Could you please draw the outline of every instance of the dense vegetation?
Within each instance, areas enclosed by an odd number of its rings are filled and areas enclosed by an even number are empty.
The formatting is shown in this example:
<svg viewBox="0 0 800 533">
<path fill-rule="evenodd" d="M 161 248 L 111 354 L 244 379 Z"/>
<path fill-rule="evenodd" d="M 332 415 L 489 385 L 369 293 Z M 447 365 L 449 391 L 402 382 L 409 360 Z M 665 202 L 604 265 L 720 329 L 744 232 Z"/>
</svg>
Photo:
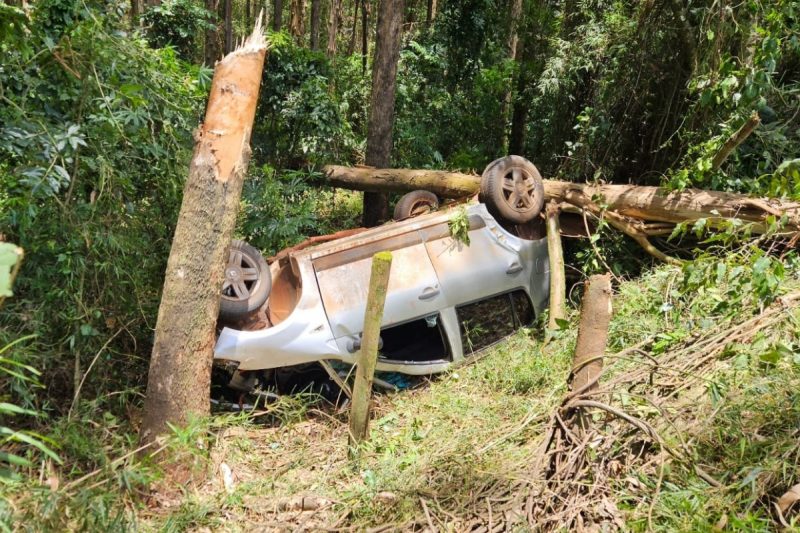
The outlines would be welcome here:
<svg viewBox="0 0 800 533">
<path fill-rule="evenodd" d="M 144 466 L 116 469 L 115 458 L 132 449 L 163 275 L 192 144 L 192 132 L 201 117 L 211 73 L 202 49 L 220 18 L 195 0 L 166 0 L 133 19 L 126 3 L 91 0 L 36 0 L 28 4 L 0 3 L 0 238 L 25 249 L 25 260 L 0 316 L 0 403 L 19 407 L 0 410 L 0 431 L 4 436 L 0 488 L 18 496 L 28 490 L 38 505 L 20 509 L 0 501 L 0 512 L 9 522 L 29 512 L 49 528 L 100 529 L 130 525 L 128 502 L 155 474 Z M 480 170 L 493 159 L 512 150 L 533 160 L 545 175 L 567 179 L 699 187 L 800 198 L 800 1 L 524 1 L 520 18 L 509 17 L 512 2 L 440 0 L 438 14 L 427 23 L 425 3 L 408 0 L 399 68 L 393 166 Z M 371 76 L 369 66 L 353 46 L 358 29 L 346 1 L 335 54 L 310 49 L 307 36 L 273 32 L 252 140 L 254 155 L 240 217 L 240 234 L 268 255 L 305 237 L 358 224 L 360 196 L 317 188 L 313 182 L 322 163 L 363 163 Z M 797 272 L 792 253 L 780 259 L 760 241 L 718 266 L 716 256 L 706 255 L 685 267 L 664 291 L 708 296 L 712 316 L 769 304 Z M 710 161 L 726 139 L 755 111 L 762 126 L 718 169 Z M 551 383 L 532 370 L 513 377 L 484 369 L 496 387 L 533 390 Z M 100 468 L 105 487 L 116 484 L 116 493 L 80 485 L 53 494 L 37 480 L 56 486 Z M 756 379 L 771 394 L 796 395 L 797 356 L 785 377 Z M 233 34 L 244 35 L 256 6 L 233 2 Z M 674 489 L 675 505 L 663 513 L 687 512 L 706 496 L 694 489 L 684 494 Z M 595 248 L 584 245 L 574 253 L 575 266 L 587 271 L 599 268 Z M 619 243 L 608 242 L 608 260 L 621 276 L 633 271 L 626 254 L 612 255 Z M 208 427 L 197 427 L 178 437 L 189 444 Z M 31 461 L 32 466 L 14 465 L 5 450 Z M 730 389 L 749 394 L 742 381 L 730 381 Z M 509 32 L 516 33 L 515 53 L 509 53 Z M 756 453 L 742 443 L 742 458 Z"/>
</svg>

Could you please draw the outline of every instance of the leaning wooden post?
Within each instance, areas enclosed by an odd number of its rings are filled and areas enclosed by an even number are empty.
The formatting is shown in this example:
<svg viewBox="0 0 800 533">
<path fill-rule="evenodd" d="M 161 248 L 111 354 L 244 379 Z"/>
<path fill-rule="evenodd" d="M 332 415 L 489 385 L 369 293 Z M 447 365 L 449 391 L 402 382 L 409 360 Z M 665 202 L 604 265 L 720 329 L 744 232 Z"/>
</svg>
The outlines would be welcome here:
<svg viewBox="0 0 800 533">
<path fill-rule="evenodd" d="M 559 216 L 560 208 L 556 202 L 551 201 L 547 204 L 546 211 L 547 237 L 550 272 L 550 289 L 549 312 L 548 328 L 552 330 L 558 328 L 557 321 L 565 319 L 565 306 L 566 292 L 565 269 L 560 231 Z"/>
<path fill-rule="evenodd" d="M 591 276 L 585 286 L 581 306 L 579 327 L 571 374 L 571 394 L 576 396 L 596 389 L 603 365 L 603 357 L 607 342 L 609 325 L 612 311 L 611 290 L 611 274 Z M 579 418 L 582 424 L 584 418 Z"/>
<path fill-rule="evenodd" d="M 365 440 L 367 436 L 372 385 L 377 358 L 380 329 L 385 303 L 392 260 L 391 252 L 379 252 L 373 256 L 371 276 L 369 285 L 361 344 L 361 348 L 358 356 L 350 416 L 350 436 L 349 441 L 351 458 L 356 456 L 359 444 Z"/>
<path fill-rule="evenodd" d="M 182 427 L 191 417 L 207 415 L 209 411 L 210 380 L 217 318 L 226 257 L 235 225 L 242 187 L 250 156 L 249 144 L 267 48 L 259 17 L 252 34 L 236 49 L 216 64 L 204 121 L 195 136 L 196 140 L 165 275 L 164 287 L 156 325 L 140 438 L 145 443 L 151 443 L 158 435 L 169 432 L 169 424 Z"/>
</svg>

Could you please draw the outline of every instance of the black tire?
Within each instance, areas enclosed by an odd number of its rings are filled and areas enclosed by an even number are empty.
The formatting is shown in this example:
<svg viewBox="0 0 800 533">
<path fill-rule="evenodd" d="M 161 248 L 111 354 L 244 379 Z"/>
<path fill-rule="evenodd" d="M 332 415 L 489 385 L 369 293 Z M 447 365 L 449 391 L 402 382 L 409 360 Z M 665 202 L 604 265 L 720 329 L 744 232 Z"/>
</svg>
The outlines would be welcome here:
<svg viewBox="0 0 800 533">
<path fill-rule="evenodd" d="M 519 224 L 523 224 L 532 220 L 541 212 L 544 202 L 544 190 L 541 176 L 535 166 L 523 157 L 512 155 L 494 161 L 487 166 L 482 175 L 479 199 L 484 203 L 491 214 L 508 222 Z"/>
<path fill-rule="evenodd" d="M 435 211 L 439 206 L 438 199 L 434 193 L 423 190 L 417 190 L 408 193 L 401 197 L 395 206 L 393 218 L 396 221 L 407 219 L 426 213 Z"/>
<path fill-rule="evenodd" d="M 265 303 L 269 296 L 272 282 L 269 266 L 259 251 L 242 241 L 236 240 L 231 242 L 229 255 L 225 268 L 225 277 L 221 295 L 219 316 L 224 320 L 238 320 L 246 317 L 257 310 Z"/>
</svg>

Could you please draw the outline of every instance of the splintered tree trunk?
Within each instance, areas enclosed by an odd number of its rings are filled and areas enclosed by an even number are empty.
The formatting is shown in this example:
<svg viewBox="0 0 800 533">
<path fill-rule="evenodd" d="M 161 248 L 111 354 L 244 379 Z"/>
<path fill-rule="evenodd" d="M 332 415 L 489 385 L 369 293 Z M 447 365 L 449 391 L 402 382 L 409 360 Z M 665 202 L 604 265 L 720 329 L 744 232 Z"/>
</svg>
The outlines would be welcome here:
<svg viewBox="0 0 800 533">
<path fill-rule="evenodd" d="M 602 359 L 607 344 L 608 332 L 612 309 L 611 294 L 611 278 L 609 274 L 591 276 L 585 286 L 581 306 L 579 327 L 572 368 L 571 391 L 575 393 L 584 393 L 596 387 L 603 364 Z"/>
<path fill-rule="evenodd" d="M 210 377 L 221 286 L 223 281 L 225 259 L 234 227 L 244 177 L 250 154 L 249 143 L 267 46 L 258 20 L 252 34 L 242 46 L 218 62 L 215 69 L 204 122 L 198 132 L 166 272 L 162 298 L 157 321 L 140 437 L 147 444 L 168 430 L 167 424 L 184 425 L 192 416 L 208 414 L 209 410 Z"/>
<path fill-rule="evenodd" d="M 311 11 L 310 34 L 310 48 L 315 51 L 319 49 L 320 23 L 321 14 L 320 13 L 320 0 L 311 0 Z"/>
<path fill-rule="evenodd" d="M 396 78 L 400 47 L 404 0 L 380 0 L 377 25 L 375 54 L 373 66 L 372 88 L 367 137 L 366 164 L 377 167 L 389 167 L 393 141 L 394 108 L 396 92 Z M 367 227 L 378 225 L 389 218 L 388 194 L 368 192 L 364 194 L 363 225 Z"/>
</svg>

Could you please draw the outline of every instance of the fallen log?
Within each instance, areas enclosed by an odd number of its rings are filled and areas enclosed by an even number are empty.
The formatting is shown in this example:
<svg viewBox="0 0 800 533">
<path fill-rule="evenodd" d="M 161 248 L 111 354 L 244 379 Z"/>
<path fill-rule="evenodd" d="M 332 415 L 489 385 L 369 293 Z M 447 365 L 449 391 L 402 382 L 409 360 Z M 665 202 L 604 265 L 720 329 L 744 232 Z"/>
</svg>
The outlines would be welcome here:
<svg viewBox="0 0 800 533">
<path fill-rule="evenodd" d="M 786 218 L 786 228 L 792 231 L 800 231 L 800 203 L 776 199 L 758 199 L 739 194 L 697 189 L 670 191 L 657 187 L 613 184 L 593 185 L 544 179 L 545 200 L 569 203 L 570 191 L 591 199 L 602 208 L 623 216 L 650 222 L 675 224 L 707 219 L 709 226 L 725 225 L 731 219 L 757 223 L 752 229 L 756 232 L 763 232 L 769 217 Z M 460 199 L 476 194 L 480 186 L 480 176 L 447 171 L 400 169 L 378 169 L 367 167 L 326 166 L 323 170 L 326 184 L 336 187 L 366 191 L 405 192 L 419 189 L 428 190 L 443 198 Z M 647 235 L 668 234 L 672 228 L 662 224 L 641 229 Z"/>
</svg>

